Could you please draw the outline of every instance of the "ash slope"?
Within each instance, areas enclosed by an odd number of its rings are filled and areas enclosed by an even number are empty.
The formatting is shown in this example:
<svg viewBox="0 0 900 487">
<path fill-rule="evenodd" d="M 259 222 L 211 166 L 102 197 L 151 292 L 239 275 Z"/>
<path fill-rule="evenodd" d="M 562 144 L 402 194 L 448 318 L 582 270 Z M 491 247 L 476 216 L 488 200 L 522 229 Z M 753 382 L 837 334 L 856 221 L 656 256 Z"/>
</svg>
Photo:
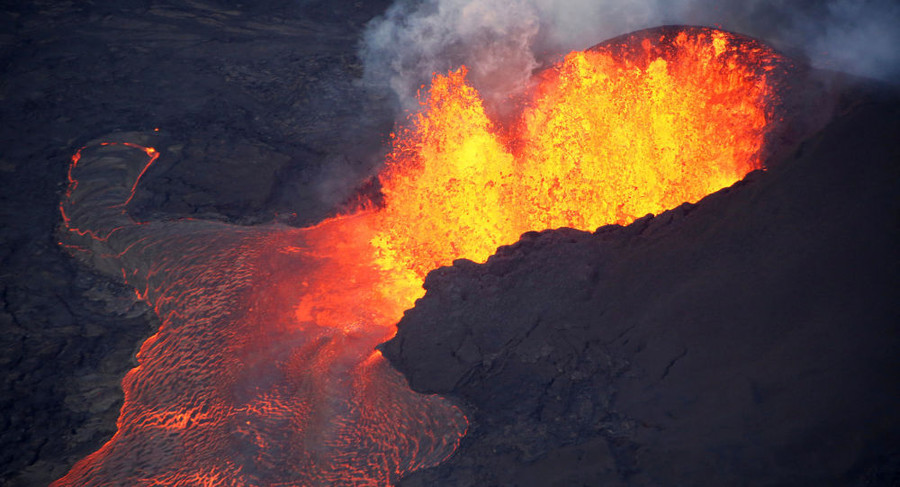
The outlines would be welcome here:
<svg viewBox="0 0 900 487">
<path fill-rule="evenodd" d="M 441 467 L 406 478 L 402 485 L 630 485 L 897 485 L 900 462 L 897 439 L 900 428 L 898 263 L 900 208 L 900 96 L 847 96 L 854 104 L 779 163 L 701 201 L 623 227 L 607 226 L 592 234 L 567 229 L 528 234 L 481 265 L 462 260 L 428 275 L 426 296 L 400 321 L 397 337 L 383 345 L 384 353 L 417 390 L 458 397 L 469 405 L 472 428 L 457 454 Z"/>
</svg>

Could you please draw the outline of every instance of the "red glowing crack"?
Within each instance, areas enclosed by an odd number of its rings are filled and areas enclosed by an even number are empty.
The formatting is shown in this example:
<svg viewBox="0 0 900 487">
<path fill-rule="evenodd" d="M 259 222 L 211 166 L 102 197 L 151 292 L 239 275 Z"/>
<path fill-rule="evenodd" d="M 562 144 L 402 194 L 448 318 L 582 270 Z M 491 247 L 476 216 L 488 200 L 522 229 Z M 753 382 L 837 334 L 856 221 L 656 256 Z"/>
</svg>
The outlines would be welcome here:
<svg viewBox="0 0 900 487">
<path fill-rule="evenodd" d="M 80 236 L 86 236 L 99 241 L 107 241 L 111 235 L 123 227 L 115 227 L 102 236 L 98 235 L 91 230 L 82 230 L 72 225 L 71 219 L 66 212 L 66 205 L 72 204 L 72 196 L 78 187 L 78 181 L 73 175 L 73 171 L 76 171 L 85 147 L 81 147 L 73 156 L 67 173 L 68 187 L 64 197 L 59 206 L 60 211 L 65 231 L 74 233 Z M 109 208 L 121 208 L 120 213 L 132 223 L 136 223 L 127 212 L 126 207 L 133 199 L 140 181 L 146 172 L 159 157 L 159 153 L 153 147 L 144 147 L 134 143 L 126 142 L 101 142 L 98 146 L 114 146 L 118 145 L 137 149 L 142 151 L 147 155 L 148 159 L 132 184 L 127 198 L 121 203 L 112 206 Z M 64 246 L 85 250 L 73 245 L 66 244 Z"/>
</svg>

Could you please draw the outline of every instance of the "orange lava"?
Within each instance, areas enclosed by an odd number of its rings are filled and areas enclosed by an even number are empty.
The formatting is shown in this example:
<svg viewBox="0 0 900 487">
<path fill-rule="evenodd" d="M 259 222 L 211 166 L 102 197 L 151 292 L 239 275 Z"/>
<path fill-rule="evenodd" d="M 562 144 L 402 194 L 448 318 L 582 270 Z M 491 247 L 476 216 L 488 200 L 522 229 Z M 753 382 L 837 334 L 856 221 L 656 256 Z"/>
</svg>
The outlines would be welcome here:
<svg viewBox="0 0 900 487">
<path fill-rule="evenodd" d="M 69 247 L 85 251 L 100 242 L 113 250 L 96 258 L 113 260 L 164 321 L 160 331 L 141 346 L 138 365 L 124 379 L 125 399 L 115 437 L 53 485 L 385 485 L 412 471 L 439 463 L 452 451 L 468 425 L 458 411 L 439 397 L 416 395 L 373 347 L 393 335 L 396 323 L 423 293 L 422 283 L 427 272 L 461 257 L 481 262 L 525 232 L 565 226 L 588 230 L 610 223 L 623 224 L 704 196 L 729 185 L 761 166 L 761 153 L 770 121 L 774 90 L 768 76 L 779 60 L 775 53 L 750 40 L 712 29 L 689 28 L 630 36 L 566 58 L 537 75 L 517 118 L 502 124 L 488 117 L 478 92 L 466 82 L 466 68 L 434 77 L 429 95 L 408 129 L 398 134 L 381 177 L 384 205 L 364 208 L 305 229 L 270 227 L 236 230 L 201 222 L 163 223 L 159 237 L 152 227 L 123 219 L 123 229 L 76 229 L 66 213 L 78 214 L 77 154 L 70 169 L 70 188 L 61 206 Z M 135 182 L 109 214 L 118 218 L 134 194 Z M 150 166 L 158 153 L 146 148 Z"/>
<path fill-rule="evenodd" d="M 428 271 L 462 257 L 482 263 L 498 246 L 513 243 L 526 231 L 564 227 L 591 230 L 606 224 L 626 224 L 646 214 L 660 212 L 686 202 L 694 202 L 743 178 L 751 170 L 762 168 L 760 155 L 765 139 L 773 91 L 766 74 L 780 61 L 778 55 L 759 44 L 719 30 L 692 28 L 655 37 L 631 38 L 567 56 L 562 62 L 540 73 L 519 118 L 504 128 L 488 119 L 478 93 L 466 83 L 466 68 L 435 77 L 422 113 L 413 118 L 413 127 L 397 137 L 381 180 L 384 196 L 379 233 L 373 240 L 379 265 L 406 276 L 407 289 L 395 291 L 401 295 L 420 296 L 422 280 Z"/>
</svg>

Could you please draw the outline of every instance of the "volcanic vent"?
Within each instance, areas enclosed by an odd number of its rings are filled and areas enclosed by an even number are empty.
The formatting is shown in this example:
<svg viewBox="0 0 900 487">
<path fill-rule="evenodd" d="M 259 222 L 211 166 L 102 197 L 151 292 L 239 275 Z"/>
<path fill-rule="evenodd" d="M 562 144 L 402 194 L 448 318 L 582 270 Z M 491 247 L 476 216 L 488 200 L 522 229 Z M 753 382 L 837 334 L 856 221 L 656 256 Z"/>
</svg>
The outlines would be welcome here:
<svg viewBox="0 0 900 487">
<path fill-rule="evenodd" d="M 395 136 L 381 180 L 383 205 L 364 204 L 353 211 L 301 230 L 277 225 L 247 228 L 200 221 L 136 222 L 125 211 L 140 177 L 157 156 L 152 135 L 90 144 L 72 160 L 69 189 L 63 202 L 63 242 L 78 258 L 135 286 L 138 296 L 152 304 L 164 324 L 140 349 L 138 366 L 124 378 L 125 401 L 115 437 L 54 485 L 333 485 L 390 484 L 409 472 L 436 465 L 452 453 L 468 424 L 459 409 L 441 397 L 415 394 L 373 347 L 394 335 L 394 325 L 423 293 L 422 282 L 429 271 L 462 258 L 483 261 L 502 245 L 514 243 L 523 232 L 564 226 L 590 230 L 608 223 L 625 223 L 708 195 L 761 167 L 765 141 L 776 117 L 778 79 L 785 68 L 783 59 L 758 41 L 708 28 L 669 27 L 629 35 L 569 56 L 539 74 L 515 116 L 501 123 L 490 119 L 476 90 L 466 82 L 466 68 L 435 76 L 421 112 Z"/>
</svg>

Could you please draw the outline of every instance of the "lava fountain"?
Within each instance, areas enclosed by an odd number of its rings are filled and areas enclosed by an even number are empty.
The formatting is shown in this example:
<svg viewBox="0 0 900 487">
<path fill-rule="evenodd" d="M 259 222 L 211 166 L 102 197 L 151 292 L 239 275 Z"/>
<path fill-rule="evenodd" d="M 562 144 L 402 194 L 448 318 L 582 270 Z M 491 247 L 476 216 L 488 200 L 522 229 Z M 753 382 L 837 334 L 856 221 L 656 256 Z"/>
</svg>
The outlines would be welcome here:
<svg viewBox="0 0 900 487">
<path fill-rule="evenodd" d="M 565 226 L 588 230 L 610 223 L 625 224 L 646 213 L 656 213 L 730 185 L 761 165 L 761 154 L 775 115 L 775 74 L 785 66 L 778 54 L 751 39 L 708 28 L 668 27 L 632 34 L 565 57 L 561 62 L 537 74 L 513 118 L 502 123 L 489 118 L 477 91 L 466 82 L 466 68 L 435 76 L 421 111 L 395 137 L 381 178 L 383 205 L 363 204 L 356 210 L 302 230 L 276 225 L 248 228 L 194 220 L 136 222 L 126 210 L 141 176 L 158 155 L 149 135 L 89 145 L 72 158 L 69 188 L 61 204 L 63 244 L 81 260 L 134 286 L 138 297 L 150 303 L 163 322 L 159 331 L 141 346 L 137 365 L 123 380 L 125 398 L 114 437 L 53 485 L 386 485 L 417 469 L 437 465 L 453 452 L 468 425 L 462 412 L 445 398 L 414 393 L 373 347 L 393 335 L 395 322 L 423 295 L 422 283 L 427 272 L 461 257 L 484 262 L 499 246 L 514 243 L 522 232 Z"/>
</svg>

